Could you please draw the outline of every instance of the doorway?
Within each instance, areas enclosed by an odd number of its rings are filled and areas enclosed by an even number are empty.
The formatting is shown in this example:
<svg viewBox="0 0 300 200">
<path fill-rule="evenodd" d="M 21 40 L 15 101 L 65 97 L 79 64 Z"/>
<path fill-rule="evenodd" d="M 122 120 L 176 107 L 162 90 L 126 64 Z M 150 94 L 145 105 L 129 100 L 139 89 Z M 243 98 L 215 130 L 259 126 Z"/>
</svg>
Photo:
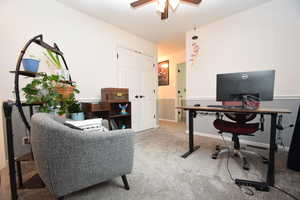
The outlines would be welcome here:
<svg viewBox="0 0 300 200">
<path fill-rule="evenodd" d="M 186 64 L 184 63 L 179 63 L 181 64 L 177 64 L 177 105 L 180 106 L 186 106 Z M 186 111 L 180 110 L 178 110 L 177 114 L 177 118 L 179 122 L 185 122 L 186 120 Z"/>
</svg>

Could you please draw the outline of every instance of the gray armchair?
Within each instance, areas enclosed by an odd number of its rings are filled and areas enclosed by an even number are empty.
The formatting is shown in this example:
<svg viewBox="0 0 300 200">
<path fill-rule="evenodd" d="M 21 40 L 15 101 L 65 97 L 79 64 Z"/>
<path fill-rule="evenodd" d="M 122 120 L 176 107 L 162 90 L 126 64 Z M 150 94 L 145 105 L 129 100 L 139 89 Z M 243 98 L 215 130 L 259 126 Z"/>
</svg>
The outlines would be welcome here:
<svg viewBox="0 0 300 200">
<path fill-rule="evenodd" d="M 68 194 L 116 177 L 121 176 L 126 189 L 129 190 L 129 186 L 126 177 L 126 175 L 131 173 L 133 165 L 134 143 L 134 133 L 131 129 L 105 132 L 86 132 L 73 129 L 63 125 L 65 119 L 56 117 L 43 113 L 38 113 L 32 116 L 31 125 L 32 123 L 31 138 L 32 148 L 37 168 L 42 179 L 49 190 L 54 194 L 56 198 L 61 199 Z M 103 120 L 106 124 L 108 122 Z"/>
</svg>

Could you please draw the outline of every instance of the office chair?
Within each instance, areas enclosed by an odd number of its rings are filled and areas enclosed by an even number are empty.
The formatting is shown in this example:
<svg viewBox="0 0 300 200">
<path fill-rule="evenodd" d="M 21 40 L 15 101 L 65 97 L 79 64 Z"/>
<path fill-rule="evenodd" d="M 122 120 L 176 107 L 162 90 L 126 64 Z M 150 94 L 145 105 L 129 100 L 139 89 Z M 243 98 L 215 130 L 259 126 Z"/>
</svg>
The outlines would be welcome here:
<svg viewBox="0 0 300 200">
<path fill-rule="evenodd" d="M 232 121 L 223 120 L 223 115 L 218 114 L 216 119 L 213 124 L 216 129 L 218 129 L 220 134 L 225 133 L 232 133 L 232 140 L 234 144 L 233 147 L 233 151 L 234 155 L 240 157 L 242 164 L 244 170 L 249 170 L 249 164 L 246 158 L 242 153 L 242 152 L 254 154 L 256 153 L 248 151 L 240 148 L 239 136 L 242 135 L 251 136 L 259 130 L 263 130 L 263 123 L 262 125 L 262 129 L 260 129 L 260 123 L 246 123 L 256 118 L 256 114 L 252 113 L 224 113 L 224 115 Z M 222 147 L 217 144 L 216 150 L 212 155 L 212 159 L 216 159 L 219 155 L 229 151 L 232 152 L 229 147 Z M 242 102 L 223 102 L 223 106 L 240 106 Z M 259 101 L 252 103 L 252 107 L 259 108 Z"/>
</svg>

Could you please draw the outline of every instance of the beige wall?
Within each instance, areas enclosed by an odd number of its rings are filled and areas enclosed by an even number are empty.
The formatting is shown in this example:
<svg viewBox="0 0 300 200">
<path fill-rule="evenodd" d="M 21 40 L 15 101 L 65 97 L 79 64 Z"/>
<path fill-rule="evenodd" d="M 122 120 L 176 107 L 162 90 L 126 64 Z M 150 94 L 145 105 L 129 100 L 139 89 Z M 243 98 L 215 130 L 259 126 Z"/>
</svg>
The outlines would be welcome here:
<svg viewBox="0 0 300 200">
<path fill-rule="evenodd" d="M 187 57 L 187 99 L 208 99 L 206 98 L 214 99 L 216 94 L 216 73 L 224 73 L 237 72 L 276 69 L 275 88 L 275 96 L 283 98 L 288 97 L 298 98 L 300 95 L 300 83 L 299 85 L 300 63 L 299 55 L 300 49 L 300 0 L 290 0 L 286 1 L 278 0 L 274 0 L 262 5 L 239 13 L 229 17 L 201 27 L 196 30 L 199 37 L 200 54 L 192 66 Z M 186 33 L 186 49 L 188 57 L 192 54 L 192 37 L 195 33 L 194 29 Z"/>
<path fill-rule="evenodd" d="M 167 60 L 169 60 L 169 85 L 167 86 L 160 86 L 159 89 L 159 98 L 162 99 L 176 99 L 176 83 L 176 77 L 177 73 L 176 72 L 177 64 L 184 63 L 185 61 L 185 51 L 183 50 L 170 55 L 158 55 L 158 60 L 159 62 Z"/>
<path fill-rule="evenodd" d="M 93 18 L 53 0 L 0 0 L 0 53 L 0 85 L 5 87 L 0 87 L 0 95 L 5 99 L 14 97 L 11 92 L 13 89 L 13 75 L 9 75 L 8 71 L 13 70 L 16 63 L 17 57 L 21 49 L 30 38 L 42 33 L 46 42 L 51 44 L 55 41 L 64 53 L 66 59 L 70 68 L 70 72 L 73 80 L 77 82 L 80 92 L 77 98 L 91 100 L 100 99 L 100 88 L 113 87 L 117 87 L 117 71 L 116 52 L 118 47 L 124 47 L 136 50 L 148 55 L 153 56 L 153 62 L 157 62 L 155 44 L 118 28 L 103 21 Z M 32 54 L 41 59 L 40 71 L 47 71 L 49 67 L 44 61 L 43 51 L 39 46 L 31 45 L 25 56 Z M 28 79 L 20 79 L 21 85 L 24 85 Z"/>
<path fill-rule="evenodd" d="M 6 158 L 5 160 L 5 153 L 4 138 L 3 129 L 3 125 L 2 114 L 3 116 L 2 107 L 2 101 L 0 98 L 0 170 L 3 169 L 6 163 L 5 162 Z"/>
</svg>

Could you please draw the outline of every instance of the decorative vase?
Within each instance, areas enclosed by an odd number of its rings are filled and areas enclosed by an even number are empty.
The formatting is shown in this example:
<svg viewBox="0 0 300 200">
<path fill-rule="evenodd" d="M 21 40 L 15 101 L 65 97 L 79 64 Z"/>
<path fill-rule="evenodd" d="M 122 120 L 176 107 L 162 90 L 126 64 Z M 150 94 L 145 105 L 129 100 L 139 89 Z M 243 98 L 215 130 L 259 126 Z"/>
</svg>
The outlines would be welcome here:
<svg viewBox="0 0 300 200">
<path fill-rule="evenodd" d="M 38 60 L 27 58 L 23 59 L 22 58 L 22 63 L 25 71 L 34 72 L 34 73 L 38 72 L 39 65 L 40 61 Z"/>
<path fill-rule="evenodd" d="M 82 112 L 78 113 L 71 113 L 71 119 L 76 121 L 80 121 L 85 119 L 84 114 L 85 113 Z"/>
</svg>

